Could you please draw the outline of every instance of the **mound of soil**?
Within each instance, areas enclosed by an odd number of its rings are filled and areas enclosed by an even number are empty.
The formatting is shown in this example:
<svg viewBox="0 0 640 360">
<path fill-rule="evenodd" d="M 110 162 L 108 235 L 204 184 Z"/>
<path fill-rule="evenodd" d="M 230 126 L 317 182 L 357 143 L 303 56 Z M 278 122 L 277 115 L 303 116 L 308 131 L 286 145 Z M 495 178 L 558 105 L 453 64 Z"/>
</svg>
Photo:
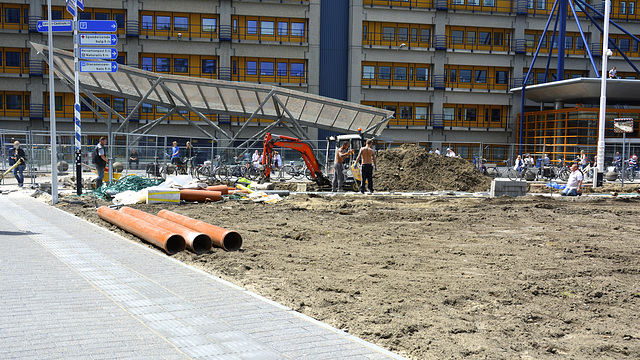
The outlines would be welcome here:
<svg viewBox="0 0 640 360">
<path fill-rule="evenodd" d="M 476 192 L 481 191 L 488 191 L 491 185 L 491 178 L 482 174 L 469 162 L 463 159 L 446 157 L 441 155 L 429 154 L 425 149 L 413 144 L 405 144 L 399 147 L 378 152 L 378 171 L 374 173 L 374 186 L 377 191 L 389 191 L 393 190 L 406 191 L 410 190 L 421 191 L 437 191 L 446 190 Z"/>
</svg>

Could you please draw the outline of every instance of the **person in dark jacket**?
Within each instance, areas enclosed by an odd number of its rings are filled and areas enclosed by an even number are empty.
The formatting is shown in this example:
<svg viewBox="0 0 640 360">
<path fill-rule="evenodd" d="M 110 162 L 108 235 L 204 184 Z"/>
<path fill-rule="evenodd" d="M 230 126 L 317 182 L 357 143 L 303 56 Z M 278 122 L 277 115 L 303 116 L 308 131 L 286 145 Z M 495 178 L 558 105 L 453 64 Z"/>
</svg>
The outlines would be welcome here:
<svg viewBox="0 0 640 360">
<path fill-rule="evenodd" d="M 23 187 L 24 179 L 23 172 L 25 168 L 26 164 L 26 155 L 23 149 L 20 148 L 20 142 L 15 140 L 14 146 L 10 151 L 10 166 L 16 165 L 16 162 L 21 161 L 19 165 L 14 168 L 13 171 L 14 176 L 18 182 L 18 187 Z"/>
</svg>

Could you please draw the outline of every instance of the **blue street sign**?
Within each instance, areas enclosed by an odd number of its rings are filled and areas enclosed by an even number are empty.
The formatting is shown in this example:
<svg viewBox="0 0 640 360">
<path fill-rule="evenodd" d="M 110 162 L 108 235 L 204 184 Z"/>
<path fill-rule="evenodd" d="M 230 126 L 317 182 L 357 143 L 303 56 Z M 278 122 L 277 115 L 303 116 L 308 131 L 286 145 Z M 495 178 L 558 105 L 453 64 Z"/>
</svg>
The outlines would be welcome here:
<svg viewBox="0 0 640 360">
<path fill-rule="evenodd" d="M 116 21 L 110 20 L 78 20 L 79 26 L 78 30 L 84 32 L 115 32 L 117 29 L 117 25 Z"/>
<path fill-rule="evenodd" d="M 51 23 L 52 32 L 68 32 L 73 31 L 73 20 L 52 20 Z M 37 28 L 39 32 L 48 32 L 49 25 L 49 21 L 45 20 L 41 20 L 37 22 Z"/>
<path fill-rule="evenodd" d="M 77 14 L 76 5 L 76 1 L 74 0 L 68 0 L 66 1 L 67 7 L 66 5 L 67 10 L 71 15 L 75 17 Z"/>
<path fill-rule="evenodd" d="M 88 59 L 108 59 L 113 60 L 117 59 L 118 55 L 118 51 L 113 48 L 93 48 L 79 47 L 79 58 Z"/>
<path fill-rule="evenodd" d="M 78 34 L 78 43 L 81 45 L 105 45 L 107 46 L 112 45 L 116 45 L 118 41 L 117 35 L 103 34 Z"/>
<path fill-rule="evenodd" d="M 79 61 L 80 72 L 117 72 L 118 66 L 116 62 L 110 61 L 93 62 L 85 61 Z"/>
<path fill-rule="evenodd" d="M 77 4 L 77 8 L 81 10 L 82 11 L 84 11 L 84 0 L 76 0 Z"/>
</svg>

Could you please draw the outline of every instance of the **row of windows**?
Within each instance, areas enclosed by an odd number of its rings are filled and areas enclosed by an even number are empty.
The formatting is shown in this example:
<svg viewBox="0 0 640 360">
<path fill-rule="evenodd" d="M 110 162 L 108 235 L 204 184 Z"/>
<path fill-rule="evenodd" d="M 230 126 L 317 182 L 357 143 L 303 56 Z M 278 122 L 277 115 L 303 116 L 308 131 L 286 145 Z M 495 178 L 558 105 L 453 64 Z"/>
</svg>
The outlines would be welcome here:
<svg viewBox="0 0 640 360">
<path fill-rule="evenodd" d="M 362 86 L 368 85 L 415 86 L 428 87 L 431 80 L 430 77 L 430 65 L 426 64 L 387 63 L 385 62 L 362 62 Z"/>
<path fill-rule="evenodd" d="M 449 37 L 448 43 L 452 48 L 459 49 L 466 49 L 473 50 L 477 49 L 484 50 L 499 50 L 508 51 L 510 44 L 510 29 L 481 28 L 475 27 L 464 27 L 452 26 L 447 28 L 447 33 Z"/>
<path fill-rule="evenodd" d="M 365 100 L 362 104 L 384 109 L 394 112 L 394 118 L 389 123 L 390 126 L 423 126 L 446 127 L 495 127 L 504 128 L 508 126 L 508 106 L 490 105 L 458 104 L 444 104 L 443 110 L 443 114 L 432 114 L 430 117 L 430 104 L 422 103 L 369 102 Z"/>
<path fill-rule="evenodd" d="M 149 54 L 141 53 L 139 65 L 142 70 L 157 72 L 199 77 L 217 78 L 217 56 L 194 55 L 180 54 L 182 55 L 160 54 Z"/>
<path fill-rule="evenodd" d="M 507 90 L 509 86 L 509 69 L 503 67 L 467 66 L 445 65 L 444 74 L 444 87 L 463 88 L 490 89 L 496 89 Z"/>
<path fill-rule="evenodd" d="M 443 9 L 475 11 L 512 13 L 525 13 L 535 15 L 545 15 L 549 14 L 553 7 L 555 0 L 526 0 L 526 2 L 501 0 L 448 0 L 444 1 L 436 0 L 363 0 L 364 6 L 382 6 L 395 7 L 432 9 Z M 618 0 L 612 0 L 610 12 L 613 19 L 637 19 L 635 10 L 636 6 L 636 1 Z M 592 6 L 604 14 L 604 1 L 595 5 L 596 1 L 591 1 Z M 570 7 L 568 6 L 568 14 L 572 13 Z"/>
<path fill-rule="evenodd" d="M 541 84 L 549 82 L 557 81 L 557 75 L 554 69 L 550 69 L 547 71 L 544 69 L 533 69 L 530 75 L 528 80 L 527 85 Z M 564 73 L 565 79 L 571 79 L 578 78 L 587 77 L 587 72 L 583 70 L 571 70 L 565 69 Z M 530 69 L 527 68 L 523 69 L 524 78 Z M 515 84 L 515 86 L 520 86 L 523 84 Z"/>
<path fill-rule="evenodd" d="M 232 16 L 232 32 L 235 38 L 242 40 L 279 41 L 291 41 L 302 42 L 308 40 L 308 27 L 306 19 L 298 19 L 250 16 Z"/>
<path fill-rule="evenodd" d="M 363 45 L 395 45 L 399 43 L 405 43 L 412 47 L 430 47 L 431 41 L 431 25 L 399 23 L 392 23 L 364 21 L 362 31 Z"/>
<path fill-rule="evenodd" d="M 24 73 L 28 72 L 29 62 L 29 49 L 19 48 L 0 48 L 0 72 L 5 73 Z"/>
<path fill-rule="evenodd" d="M 291 83 L 307 83 L 306 65 L 306 61 L 302 60 L 271 58 L 256 58 L 232 57 L 232 67 L 231 71 L 232 79 L 237 81 L 262 82 Z"/>
<path fill-rule="evenodd" d="M 542 37 L 542 31 L 526 30 L 525 33 L 525 39 L 526 51 L 534 52 L 540 43 L 540 51 L 543 53 L 549 53 L 550 48 L 555 50 L 551 50 L 557 53 L 558 45 L 558 35 L 547 33 Z M 580 34 L 575 32 L 567 32 L 565 36 L 565 43 L 564 45 L 565 53 L 572 54 L 577 54 L 581 55 L 585 54 L 585 44 Z M 585 37 L 589 36 L 585 33 Z"/>
</svg>

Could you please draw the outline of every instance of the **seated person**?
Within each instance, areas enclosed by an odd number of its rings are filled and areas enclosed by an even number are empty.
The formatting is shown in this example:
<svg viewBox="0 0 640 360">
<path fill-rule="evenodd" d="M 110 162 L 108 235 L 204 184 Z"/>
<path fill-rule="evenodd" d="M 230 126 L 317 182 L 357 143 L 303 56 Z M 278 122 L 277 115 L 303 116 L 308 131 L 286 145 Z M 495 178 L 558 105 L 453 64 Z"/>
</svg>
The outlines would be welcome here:
<svg viewBox="0 0 640 360">
<path fill-rule="evenodd" d="M 137 153 L 135 149 L 132 149 L 130 154 L 129 157 L 128 164 L 129 162 L 129 166 L 130 170 L 132 167 L 132 163 L 134 163 L 136 164 L 135 169 L 137 169 L 139 165 L 138 153 Z"/>
<path fill-rule="evenodd" d="M 561 193 L 562 196 L 577 196 L 582 194 L 581 190 L 583 178 L 582 172 L 578 171 L 578 164 L 574 163 L 571 167 L 572 172 L 569 177 L 567 181 L 565 189 Z"/>
</svg>

